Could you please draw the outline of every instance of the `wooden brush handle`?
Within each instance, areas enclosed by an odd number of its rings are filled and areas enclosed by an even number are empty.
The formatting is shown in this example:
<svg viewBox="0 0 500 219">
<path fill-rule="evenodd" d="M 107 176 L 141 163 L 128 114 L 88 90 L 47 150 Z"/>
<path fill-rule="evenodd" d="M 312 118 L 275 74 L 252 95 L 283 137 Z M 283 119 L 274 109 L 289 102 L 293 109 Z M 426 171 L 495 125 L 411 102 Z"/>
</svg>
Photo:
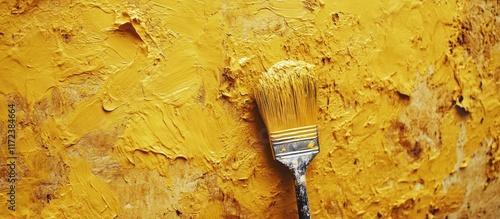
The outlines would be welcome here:
<svg viewBox="0 0 500 219">
<path fill-rule="evenodd" d="M 303 168 L 299 168 L 294 171 L 295 187 L 296 196 L 297 204 L 298 209 L 299 219 L 310 219 L 310 211 L 307 192 L 306 188 L 305 173 L 305 167 Z"/>
<path fill-rule="evenodd" d="M 310 219 L 310 212 L 306 187 L 304 184 L 297 184 L 296 182 L 296 193 L 297 205 L 298 209 L 299 219 Z"/>
<path fill-rule="evenodd" d="M 311 217 L 306 186 L 306 171 L 307 167 L 312 160 L 319 152 L 319 146 L 318 149 L 313 151 L 298 151 L 298 153 L 292 154 L 288 156 L 276 156 L 276 160 L 280 162 L 286 166 L 290 169 L 295 180 L 295 187 L 299 218 L 300 219 L 310 219 Z M 298 141 L 300 142 L 289 143 L 303 145 L 303 147 L 307 147 L 311 141 Z M 292 148 L 296 148 L 292 144 Z M 276 148 L 276 146 L 273 147 Z"/>
</svg>

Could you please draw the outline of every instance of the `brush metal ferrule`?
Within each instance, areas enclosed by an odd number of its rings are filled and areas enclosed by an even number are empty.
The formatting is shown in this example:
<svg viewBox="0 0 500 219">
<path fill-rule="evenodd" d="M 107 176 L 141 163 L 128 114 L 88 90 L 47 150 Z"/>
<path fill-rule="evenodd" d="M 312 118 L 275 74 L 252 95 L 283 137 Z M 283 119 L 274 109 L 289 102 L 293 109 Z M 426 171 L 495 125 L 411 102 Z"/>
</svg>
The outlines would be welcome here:
<svg viewBox="0 0 500 219">
<path fill-rule="evenodd" d="M 269 133 L 273 154 L 275 159 L 277 159 L 281 157 L 290 156 L 307 153 L 311 153 L 315 154 L 319 153 L 318 129 L 317 125 L 309 125 L 311 126 L 306 126 L 295 128 L 277 131 Z"/>
</svg>

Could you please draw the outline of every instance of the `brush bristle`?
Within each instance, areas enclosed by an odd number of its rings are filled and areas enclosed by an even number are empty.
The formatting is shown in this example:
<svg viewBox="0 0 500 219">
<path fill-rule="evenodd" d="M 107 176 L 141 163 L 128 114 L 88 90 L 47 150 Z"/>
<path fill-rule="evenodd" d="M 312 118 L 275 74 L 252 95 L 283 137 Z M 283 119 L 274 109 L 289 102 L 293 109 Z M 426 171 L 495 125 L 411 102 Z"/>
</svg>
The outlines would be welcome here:
<svg viewBox="0 0 500 219">
<path fill-rule="evenodd" d="M 259 110 L 269 132 L 271 132 L 293 128 L 317 124 L 316 91 L 316 81 L 312 71 L 314 66 L 302 61 L 282 61 L 275 64 L 266 72 L 262 75 L 257 86 L 255 95 Z"/>
</svg>

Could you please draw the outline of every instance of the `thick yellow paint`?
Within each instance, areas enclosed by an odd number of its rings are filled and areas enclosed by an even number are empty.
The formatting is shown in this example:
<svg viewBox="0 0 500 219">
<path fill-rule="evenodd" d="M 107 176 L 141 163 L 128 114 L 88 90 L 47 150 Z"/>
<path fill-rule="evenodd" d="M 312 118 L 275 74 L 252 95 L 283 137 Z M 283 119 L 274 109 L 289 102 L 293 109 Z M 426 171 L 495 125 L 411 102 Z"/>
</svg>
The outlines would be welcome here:
<svg viewBox="0 0 500 219">
<path fill-rule="evenodd" d="M 261 74 L 280 60 L 301 60 L 313 64 L 318 81 L 318 121 L 321 152 L 310 165 L 307 174 L 311 210 L 313 218 L 417 218 L 498 217 L 500 154 L 500 31 L 498 2 L 482 0 L 466 1 L 435 0 L 328 1 L 324 0 L 262 1 L 29 1 L 4 1 L 0 3 L 0 201 L 0 218 L 292 218 L 297 216 L 292 178 L 288 170 L 273 160 L 267 140 L 267 133 L 254 101 L 254 89 Z M 7 210 L 7 197 L 7 106 L 10 102 L 16 104 L 18 181 L 15 212 Z"/>
</svg>

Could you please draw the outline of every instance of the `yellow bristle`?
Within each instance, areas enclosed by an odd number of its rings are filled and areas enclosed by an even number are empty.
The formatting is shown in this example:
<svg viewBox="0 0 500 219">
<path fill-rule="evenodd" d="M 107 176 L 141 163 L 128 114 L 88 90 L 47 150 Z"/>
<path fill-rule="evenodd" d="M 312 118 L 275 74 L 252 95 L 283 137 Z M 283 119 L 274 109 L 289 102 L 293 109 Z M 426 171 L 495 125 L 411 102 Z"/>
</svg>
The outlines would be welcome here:
<svg viewBox="0 0 500 219">
<path fill-rule="evenodd" d="M 262 75 L 256 88 L 255 95 L 259 110 L 269 132 L 273 132 L 293 128 L 317 124 L 316 87 L 316 82 L 312 70 L 314 66 L 302 61 L 282 61 L 275 64 L 266 72 Z"/>
</svg>

